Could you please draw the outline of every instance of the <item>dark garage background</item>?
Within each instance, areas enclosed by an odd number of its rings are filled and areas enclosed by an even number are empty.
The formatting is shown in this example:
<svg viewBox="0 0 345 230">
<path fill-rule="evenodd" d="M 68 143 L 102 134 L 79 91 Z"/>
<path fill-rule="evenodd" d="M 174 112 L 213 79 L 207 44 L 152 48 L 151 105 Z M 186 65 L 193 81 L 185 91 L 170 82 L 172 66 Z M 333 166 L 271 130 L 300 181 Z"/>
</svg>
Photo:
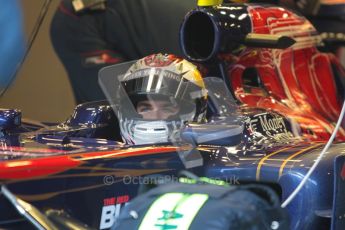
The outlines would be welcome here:
<svg viewBox="0 0 345 230">
<path fill-rule="evenodd" d="M 71 113 L 75 105 L 70 85 L 65 70 L 55 54 L 50 41 L 49 34 L 49 28 L 52 16 L 59 3 L 59 0 L 53 0 L 46 17 L 30 52 L 16 79 L 6 93 L 0 99 L 0 108 L 17 108 L 22 111 L 23 117 L 43 121 L 64 121 Z M 44 0 L 21 0 L 23 9 L 25 31 L 28 37 L 33 28 Z"/>
</svg>

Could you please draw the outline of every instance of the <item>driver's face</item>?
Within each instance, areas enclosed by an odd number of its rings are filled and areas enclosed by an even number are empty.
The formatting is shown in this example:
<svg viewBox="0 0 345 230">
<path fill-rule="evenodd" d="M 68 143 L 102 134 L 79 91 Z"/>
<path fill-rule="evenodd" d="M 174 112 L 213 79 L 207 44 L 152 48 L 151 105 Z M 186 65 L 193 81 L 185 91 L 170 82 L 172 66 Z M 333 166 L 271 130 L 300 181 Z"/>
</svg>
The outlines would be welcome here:
<svg viewBox="0 0 345 230">
<path fill-rule="evenodd" d="M 178 106 L 172 104 L 171 102 L 163 100 L 155 100 L 153 101 L 146 100 L 139 102 L 137 105 L 137 110 L 138 114 L 142 115 L 144 119 L 157 120 L 162 120 L 166 119 L 171 116 L 176 114 L 180 111 L 179 110 Z"/>
</svg>

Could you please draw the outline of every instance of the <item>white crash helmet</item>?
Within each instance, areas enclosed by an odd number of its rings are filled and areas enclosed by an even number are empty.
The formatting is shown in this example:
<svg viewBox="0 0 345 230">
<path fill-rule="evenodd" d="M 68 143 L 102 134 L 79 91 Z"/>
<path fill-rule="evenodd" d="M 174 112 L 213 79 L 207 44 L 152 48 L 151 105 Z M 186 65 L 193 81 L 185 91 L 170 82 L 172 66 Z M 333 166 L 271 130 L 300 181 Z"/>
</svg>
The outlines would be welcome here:
<svg viewBox="0 0 345 230">
<path fill-rule="evenodd" d="M 163 120 L 151 119 L 145 119 L 139 114 L 133 114 L 133 110 L 127 110 L 128 105 L 121 103 L 117 113 L 119 120 L 121 133 L 122 137 L 127 144 L 137 145 L 144 144 L 152 144 L 177 141 L 179 140 L 179 132 L 183 124 L 188 121 L 199 122 L 203 122 L 206 114 L 207 100 L 207 93 L 202 76 L 197 66 L 186 60 L 177 57 L 173 55 L 154 54 L 141 59 L 132 65 L 120 81 L 121 85 L 135 108 L 140 101 L 165 100 L 178 107 L 179 109 L 177 113 Z"/>
</svg>

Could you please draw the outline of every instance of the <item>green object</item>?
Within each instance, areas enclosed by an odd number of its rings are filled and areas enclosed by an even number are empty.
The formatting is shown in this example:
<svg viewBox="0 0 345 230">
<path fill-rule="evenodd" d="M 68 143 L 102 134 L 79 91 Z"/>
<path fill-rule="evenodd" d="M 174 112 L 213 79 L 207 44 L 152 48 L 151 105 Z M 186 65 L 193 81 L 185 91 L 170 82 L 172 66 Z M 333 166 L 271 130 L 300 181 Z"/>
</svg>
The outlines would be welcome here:
<svg viewBox="0 0 345 230">
<path fill-rule="evenodd" d="M 179 177 L 179 182 L 189 184 L 195 184 L 199 182 L 203 182 L 209 184 L 217 185 L 222 186 L 228 186 L 228 185 L 225 181 L 203 177 L 198 178 L 198 180 L 187 178 L 182 178 L 184 177 L 180 178 Z"/>
<path fill-rule="evenodd" d="M 196 194 L 174 193 L 168 193 L 159 197 L 151 206 L 145 216 L 140 226 L 139 225 L 139 230 L 169 230 L 173 229 L 180 230 L 187 230 L 200 209 L 208 199 L 208 194 Z"/>
</svg>

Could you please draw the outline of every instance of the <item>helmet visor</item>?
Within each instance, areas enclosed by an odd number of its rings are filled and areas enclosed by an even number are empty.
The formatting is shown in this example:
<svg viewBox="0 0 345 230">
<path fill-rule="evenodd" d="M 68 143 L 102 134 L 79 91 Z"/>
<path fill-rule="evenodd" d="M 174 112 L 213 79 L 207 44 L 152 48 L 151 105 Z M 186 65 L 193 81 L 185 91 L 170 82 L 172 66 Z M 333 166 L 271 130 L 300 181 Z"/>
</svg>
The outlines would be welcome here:
<svg viewBox="0 0 345 230">
<path fill-rule="evenodd" d="M 121 83 L 128 96 L 132 99 L 132 105 L 137 106 L 140 99 L 148 101 L 153 103 L 158 100 L 170 102 L 172 107 L 180 106 L 180 111 L 192 111 L 196 100 L 206 98 L 207 93 L 203 86 L 204 85 L 198 85 L 190 81 L 182 75 L 171 71 L 159 68 L 148 68 L 146 69 L 142 69 L 125 76 Z"/>
</svg>

